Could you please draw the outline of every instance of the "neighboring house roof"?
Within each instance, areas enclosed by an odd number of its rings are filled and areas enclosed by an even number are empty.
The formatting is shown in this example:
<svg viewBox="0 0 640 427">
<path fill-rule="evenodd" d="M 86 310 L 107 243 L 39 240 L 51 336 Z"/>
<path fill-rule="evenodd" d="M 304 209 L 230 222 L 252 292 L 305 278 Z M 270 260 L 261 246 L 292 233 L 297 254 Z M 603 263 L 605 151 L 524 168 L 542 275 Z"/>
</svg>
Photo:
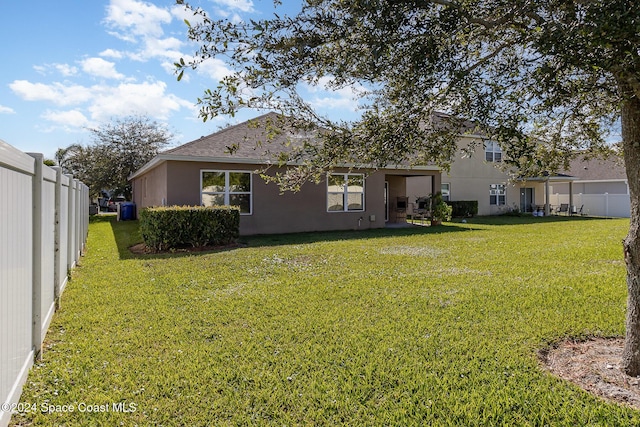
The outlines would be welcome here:
<svg viewBox="0 0 640 427">
<path fill-rule="evenodd" d="M 583 157 L 579 157 L 571 161 L 569 169 L 565 172 L 570 175 L 577 177 L 581 181 L 596 181 L 619 180 L 627 180 L 626 170 L 624 166 L 622 158 L 612 155 L 605 159 L 598 158 L 590 159 L 586 159 Z"/>
<path fill-rule="evenodd" d="M 286 118 L 276 113 L 271 112 L 239 124 L 227 127 L 217 132 L 163 152 L 158 155 L 129 177 L 129 179 L 136 178 L 166 161 L 198 161 L 222 163 L 238 163 L 262 165 L 269 164 L 277 160 L 279 155 L 286 154 L 304 141 L 313 142 L 314 138 L 313 133 L 307 133 L 288 124 Z M 435 165 L 410 167 L 419 170 L 439 170 Z M 397 168 L 410 168 L 405 165 L 401 165 Z"/>
</svg>

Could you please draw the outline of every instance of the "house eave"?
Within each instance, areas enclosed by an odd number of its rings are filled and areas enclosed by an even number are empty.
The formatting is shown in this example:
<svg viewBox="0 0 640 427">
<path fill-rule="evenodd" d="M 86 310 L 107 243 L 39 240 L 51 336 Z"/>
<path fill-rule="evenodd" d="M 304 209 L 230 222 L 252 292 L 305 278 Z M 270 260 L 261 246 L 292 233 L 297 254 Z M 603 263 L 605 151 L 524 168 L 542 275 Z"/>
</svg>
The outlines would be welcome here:
<svg viewBox="0 0 640 427">
<path fill-rule="evenodd" d="M 538 177 L 533 177 L 517 178 L 516 181 L 519 182 L 525 182 L 529 181 L 536 182 L 574 182 L 579 180 L 579 178 L 572 176 L 542 176 Z"/>
<path fill-rule="evenodd" d="M 189 156 L 169 154 L 159 154 L 133 174 L 128 177 L 129 182 L 130 181 L 140 176 L 157 167 L 163 163 L 169 161 L 197 162 L 212 163 L 235 164 L 239 163 L 244 164 L 268 166 L 275 164 L 268 159 L 252 158 L 239 158 L 206 156 Z M 406 165 L 396 165 L 380 168 L 380 170 L 402 170 L 425 171 L 439 171 L 440 167 L 433 165 L 418 165 L 414 166 Z M 364 169 L 371 170 L 376 168 L 368 167 L 363 165 L 349 164 L 344 163 L 337 166 L 343 168 Z M 285 166 L 298 166 L 302 164 L 301 162 L 287 162 Z"/>
<path fill-rule="evenodd" d="M 627 182 L 627 179 L 620 178 L 616 179 L 581 179 L 577 178 L 575 182 L 580 183 L 616 183 L 620 182 L 625 183 Z"/>
</svg>

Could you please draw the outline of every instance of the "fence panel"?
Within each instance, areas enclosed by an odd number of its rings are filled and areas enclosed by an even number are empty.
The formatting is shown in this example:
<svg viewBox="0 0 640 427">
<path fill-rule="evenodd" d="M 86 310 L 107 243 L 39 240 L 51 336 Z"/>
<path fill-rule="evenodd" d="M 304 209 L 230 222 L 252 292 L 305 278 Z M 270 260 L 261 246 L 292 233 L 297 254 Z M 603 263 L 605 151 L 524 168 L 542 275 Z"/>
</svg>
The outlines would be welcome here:
<svg viewBox="0 0 640 427">
<path fill-rule="evenodd" d="M 33 190 L 33 239 L 34 255 L 33 272 L 34 276 L 33 303 L 34 324 L 41 326 L 33 329 L 33 341 L 36 353 L 40 353 L 43 340 L 54 313 L 56 304 L 55 285 L 53 281 L 55 265 L 55 236 L 56 232 L 55 211 L 56 206 L 55 202 L 57 174 L 55 170 L 44 166 L 42 154 L 32 153 L 30 155 L 36 160 Z"/>
<path fill-rule="evenodd" d="M 59 228 L 56 234 L 57 242 L 57 264 L 55 281 L 58 290 L 55 295 L 59 297 L 63 291 L 67 283 L 68 278 L 67 269 L 69 264 L 68 259 L 68 250 L 69 216 L 68 211 L 69 187 L 71 179 L 67 176 L 62 174 L 62 170 L 58 170 L 57 184 L 56 189 L 58 196 L 56 200 L 57 210 L 56 223 Z"/>
<path fill-rule="evenodd" d="M 0 379 L 0 402 L 17 402 L 21 391 L 21 387 L 33 362 L 32 336 L 32 295 L 33 277 L 32 266 L 33 262 L 32 231 L 32 193 L 35 162 L 33 158 L 3 143 L 0 147 L 0 220 Z M 3 410 L 0 414 L 0 425 L 8 423 L 9 413 Z"/>
<path fill-rule="evenodd" d="M 45 335 L 59 301 L 59 297 L 66 284 L 69 270 L 79 260 L 86 241 L 88 226 L 89 198 L 88 187 L 80 182 L 62 174 L 59 168 L 50 168 L 42 164 L 42 154 L 25 154 L 0 140 L 0 201 L 0 260 L 0 405 L 4 407 L 19 402 L 22 387 L 35 357 L 39 356 Z M 8 425 L 11 415 L 9 411 L 0 411 L 0 426 Z"/>
<path fill-rule="evenodd" d="M 595 216 L 609 217 L 630 218 L 630 199 L 628 194 L 585 194 L 579 193 L 573 195 L 573 205 L 578 209 L 582 208 L 584 214 Z M 556 193 L 550 197 L 551 203 L 557 206 L 563 203 L 569 203 L 569 195 Z"/>
</svg>

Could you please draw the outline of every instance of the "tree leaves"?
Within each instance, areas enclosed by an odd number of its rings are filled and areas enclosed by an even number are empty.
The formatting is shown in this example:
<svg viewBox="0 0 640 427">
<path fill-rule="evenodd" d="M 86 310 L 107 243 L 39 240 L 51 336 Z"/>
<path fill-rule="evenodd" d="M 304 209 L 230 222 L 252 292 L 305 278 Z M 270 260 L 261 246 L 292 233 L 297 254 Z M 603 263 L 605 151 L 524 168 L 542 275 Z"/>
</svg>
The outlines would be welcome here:
<svg viewBox="0 0 640 427">
<path fill-rule="evenodd" d="M 358 163 L 379 167 L 405 159 L 435 162 L 446 167 L 455 151 L 456 135 L 469 131 L 454 120 L 440 121 L 437 128 L 428 126 L 435 114 L 444 113 L 449 117 L 473 121 L 475 133 L 500 142 L 513 162 L 504 164 L 519 167 L 517 175 L 533 175 L 559 167 L 576 150 L 606 149 L 608 132 L 619 115 L 622 99 L 615 76 L 622 75 L 634 82 L 638 82 L 640 6 L 625 0 L 570 3 L 490 0 L 373 1 L 317 0 L 307 1 L 294 17 L 280 14 L 248 22 L 208 21 L 190 28 L 189 37 L 201 47 L 192 61 L 178 65 L 180 79 L 186 68 L 195 68 L 204 60 L 215 57 L 224 58 L 235 72 L 199 100 L 202 119 L 234 113 L 245 107 L 275 110 L 294 117 L 303 117 L 330 131 L 320 134 L 325 148 L 316 151 L 317 161 L 309 160 L 306 171 L 359 159 Z M 360 122 L 351 124 L 327 121 L 299 96 L 298 89 L 302 82 L 316 82 L 329 77 L 335 90 L 358 84 L 366 89 L 359 94 L 365 109 Z M 207 16 L 201 9 L 192 9 L 196 15 Z"/>
<path fill-rule="evenodd" d="M 131 187 L 128 181 L 128 177 L 140 168 L 168 145 L 173 137 L 166 127 L 144 116 L 130 116 L 106 123 L 97 128 L 89 129 L 94 137 L 94 143 L 86 146 L 75 144 L 56 152 L 56 160 L 66 173 L 71 173 L 88 185 L 93 196 L 99 195 L 102 190 L 114 191 L 131 199 Z"/>
</svg>

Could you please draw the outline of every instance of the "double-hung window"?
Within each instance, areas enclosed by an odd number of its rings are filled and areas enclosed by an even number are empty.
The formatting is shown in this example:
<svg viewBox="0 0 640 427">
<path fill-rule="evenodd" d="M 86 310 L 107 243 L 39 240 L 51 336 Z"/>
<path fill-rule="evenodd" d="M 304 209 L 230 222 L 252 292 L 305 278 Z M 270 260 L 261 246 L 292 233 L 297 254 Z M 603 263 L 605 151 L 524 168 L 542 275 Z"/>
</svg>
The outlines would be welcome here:
<svg viewBox="0 0 640 427">
<path fill-rule="evenodd" d="M 345 173 L 343 174 L 328 174 L 327 181 L 327 210 L 331 212 L 360 211 L 364 211 L 364 183 L 365 179 L 363 174 L 353 174 Z"/>
<path fill-rule="evenodd" d="M 441 186 L 441 193 L 443 201 L 450 201 L 450 183 L 442 183 Z"/>
<path fill-rule="evenodd" d="M 241 214 L 252 214 L 252 173 L 247 171 L 226 171 L 204 170 L 201 173 L 201 204 L 205 206 L 223 205 L 239 207 Z"/>
<path fill-rule="evenodd" d="M 490 184 L 490 205 L 495 205 L 499 206 L 502 205 L 506 205 L 506 188 L 505 184 Z"/>
<path fill-rule="evenodd" d="M 493 141 L 485 141 L 485 160 L 488 162 L 502 162 L 502 151 L 500 147 L 497 142 Z"/>
</svg>

